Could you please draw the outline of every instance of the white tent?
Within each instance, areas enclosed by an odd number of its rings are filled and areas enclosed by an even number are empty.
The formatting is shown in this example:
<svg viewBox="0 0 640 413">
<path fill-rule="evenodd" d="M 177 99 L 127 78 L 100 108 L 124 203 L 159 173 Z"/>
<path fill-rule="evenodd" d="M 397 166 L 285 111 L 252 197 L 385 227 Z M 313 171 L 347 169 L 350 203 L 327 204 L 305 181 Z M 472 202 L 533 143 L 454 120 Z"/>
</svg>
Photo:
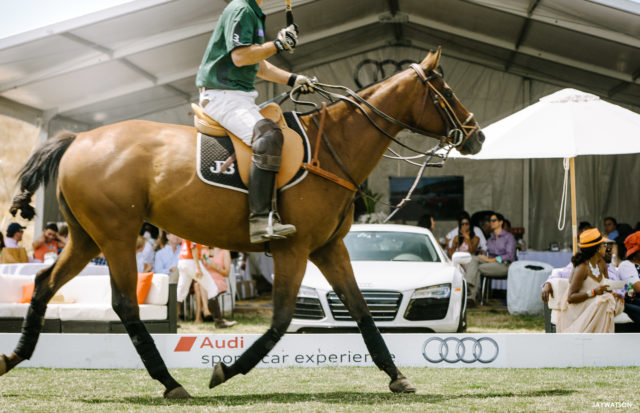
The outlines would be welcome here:
<svg viewBox="0 0 640 413">
<path fill-rule="evenodd" d="M 607 155 L 640 153 L 640 115 L 616 105 L 601 100 L 598 96 L 572 89 L 564 89 L 542 98 L 536 103 L 483 129 L 487 139 L 480 154 L 469 157 L 473 159 L 520 159 L 543 158 L 562 158 L 569 159 L 571 179 L 572 222 L 574 247 L 575 252 L 576 226 L 576 215 L 574 157 L 581 155 Z"/>
</svg>

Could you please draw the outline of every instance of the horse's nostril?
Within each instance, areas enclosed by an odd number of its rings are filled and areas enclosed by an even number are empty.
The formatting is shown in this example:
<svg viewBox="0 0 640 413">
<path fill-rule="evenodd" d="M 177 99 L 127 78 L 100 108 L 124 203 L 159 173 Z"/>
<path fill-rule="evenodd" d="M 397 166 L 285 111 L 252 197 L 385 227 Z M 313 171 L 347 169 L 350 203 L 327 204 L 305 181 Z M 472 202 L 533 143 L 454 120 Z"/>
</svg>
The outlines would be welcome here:
<svg viewBox="0 0 640 413">
<path fill-rule="evenodd" d="M 480 143 L 484 143 L 485 139 L 485 135 L 481 130 L 479 131 L 478 132 L 478 138 L 477 138 Z"/>
</svg>

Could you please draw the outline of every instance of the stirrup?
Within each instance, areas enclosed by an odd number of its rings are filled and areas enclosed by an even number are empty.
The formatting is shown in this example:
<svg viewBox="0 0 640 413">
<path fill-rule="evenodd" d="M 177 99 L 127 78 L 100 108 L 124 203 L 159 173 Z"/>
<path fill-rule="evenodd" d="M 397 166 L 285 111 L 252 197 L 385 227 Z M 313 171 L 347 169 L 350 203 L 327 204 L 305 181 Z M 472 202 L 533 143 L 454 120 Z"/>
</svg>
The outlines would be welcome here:
<svg viewBox="0 0 640 413">
<path fill-rule="evenodd" d="M 274 215 L 278 221 L 279 222 L 280 221 L 279 217 L 276 211 L 272 210 L 269 212 L 266 230 L 266 234 L 262 236 L 264 238 L 272 240 L 282 239 L 286 238 L 286 236 L 278 234 L 275 233 L 273 223 L 274 225 Z"/>
</svg>

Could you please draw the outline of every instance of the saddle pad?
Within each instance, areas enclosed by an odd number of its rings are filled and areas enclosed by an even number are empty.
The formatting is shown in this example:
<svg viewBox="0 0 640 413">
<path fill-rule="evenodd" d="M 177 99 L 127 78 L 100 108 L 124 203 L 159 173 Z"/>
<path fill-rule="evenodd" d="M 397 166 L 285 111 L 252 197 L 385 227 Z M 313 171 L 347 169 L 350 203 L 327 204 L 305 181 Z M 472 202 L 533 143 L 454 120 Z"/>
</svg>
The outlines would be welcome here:
<svg viewBox="0 0 640 413">
<path fill-rule="evenodd" d="M 247 193 L 248 189 L 240 177 L 237 159 L 232 162 L 226 170 L 222 171 L 222 168 L 225 163 L 234 152 L 233 142 L 229 136 L 221 137 L 214 137 L 201 133 L 197 133 L 197 172 L 200 179 L 207 184 Z M 302 162 L 307 163 L 310 161 L 310 146 L 308 138 L 301 125 L 296 112 L 285 112 L 283 115 L 289 127 L 298 133 L 303 141 L 304 154 Z M 279 189 L 281 191 L 285 190 L 297 184 L 307 175 L 307 171 L 300 168 L 290 181 Z"/>
</svg>

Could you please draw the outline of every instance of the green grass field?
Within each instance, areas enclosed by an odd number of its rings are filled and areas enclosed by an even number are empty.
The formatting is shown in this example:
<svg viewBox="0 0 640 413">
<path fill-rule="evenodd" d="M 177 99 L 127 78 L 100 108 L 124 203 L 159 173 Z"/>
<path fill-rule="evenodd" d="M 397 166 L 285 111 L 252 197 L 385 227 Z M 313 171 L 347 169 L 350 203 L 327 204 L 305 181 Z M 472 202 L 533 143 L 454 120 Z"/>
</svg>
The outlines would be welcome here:
<svg viewBox="0 0 640 413">
<path fill-rule="evenodd" d="M 0 378 L 0 412 L 28 411 L 56 412 L 169 411 L 328 412 L 341 412 L 512 411 L 607 411 L 616 410 L 637 411 L 640 406 L 640 397 L 635 391 L 640 368 L 526 369 L 464 369 L 403 368 L 404 372 L 418 388 L 418 393 L 413 395 L 392 394 L 388 391 L 386 376 L 375 368 L 308 368 L 255 369 L 246 376 L 239 376 L 212 390 L 207 389 L 210 371 L 206 369 L 179 369 L 171 371 L 194 398 L 187 401 L 167 401 L 162 398 L 162 388 L 142 370 L 60 370 L 19 368 Z"/>
</svg>

